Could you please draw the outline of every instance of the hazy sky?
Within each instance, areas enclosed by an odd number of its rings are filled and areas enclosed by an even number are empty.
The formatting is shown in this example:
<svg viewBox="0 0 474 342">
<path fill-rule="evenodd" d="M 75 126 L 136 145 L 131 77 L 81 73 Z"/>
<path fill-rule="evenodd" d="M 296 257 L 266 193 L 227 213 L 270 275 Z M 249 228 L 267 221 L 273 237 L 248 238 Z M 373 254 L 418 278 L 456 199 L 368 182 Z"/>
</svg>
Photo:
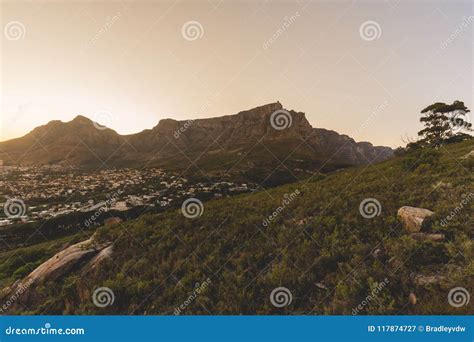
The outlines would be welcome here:
<svg viewBox="0 0 474 342">
<path fill-rule="evenodd" d="M 312 126 L 330 129 L 381 145 L 399 146 L 403 135 L 415 136 L 419 128 L 419 111 L 432 102 L 462 100 L 472 109 L 473 101 L 473 14 L 471 1 L 312 1 L 138 1 L 106 1 L 1 1 L 1 84 L 0 141 L 23 135 L 35 127 L 54 119 L 67 121 L 81 113 L 124 134 L 137 132 L 155 126 L 161 118 L 186 119 L 226 115 L 278 100 L 287 108 L 305 112 Z"/>
</svg>

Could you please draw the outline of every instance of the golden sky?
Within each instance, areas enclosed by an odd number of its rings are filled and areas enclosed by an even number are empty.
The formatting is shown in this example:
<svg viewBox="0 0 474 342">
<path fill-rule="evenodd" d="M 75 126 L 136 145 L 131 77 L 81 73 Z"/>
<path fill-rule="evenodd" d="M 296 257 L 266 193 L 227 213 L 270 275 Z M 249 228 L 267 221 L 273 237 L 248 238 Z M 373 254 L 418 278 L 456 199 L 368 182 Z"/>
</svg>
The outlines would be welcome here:
<svg viewBox="0 0 474 342">
<path fill-rule="evenodd" d="M 189 119 L 226 115 L 278 100 L 287 108 L 305 112 L 312 126 L 330 129 L 379 145 L 399 146 L 403 135 L 415 136 L 420 127 L 418 121 L 420 109 L 436 101 L 449 102 L 460 99 L 472 110 L 473 14 L 471 1 L 227 1 L 1 1 L 1 82 L 0 141 L 24 135 L 33 128 L 54 119 L 67 121 L 81 114 L 105 124 L 122 134 L 134 133 L 155 126 L 162 118 Z"/>
</svg>

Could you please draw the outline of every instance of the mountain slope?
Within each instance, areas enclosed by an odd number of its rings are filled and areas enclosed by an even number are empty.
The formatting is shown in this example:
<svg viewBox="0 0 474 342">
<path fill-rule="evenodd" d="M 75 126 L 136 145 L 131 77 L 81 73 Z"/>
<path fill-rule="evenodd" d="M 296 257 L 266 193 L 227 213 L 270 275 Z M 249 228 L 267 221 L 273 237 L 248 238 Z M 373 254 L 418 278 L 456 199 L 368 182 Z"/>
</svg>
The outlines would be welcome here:
<svg viewBox="0 0 474 342">
<path fill-rule="evenodd" d="M 107 161 L 125 143 L 124 138 L 114 131 L 107 128 L 101 129 L 97 129 L 91 120 L 83 116 L 78 116 L 70 122 L 52 121 L 45 125 L 38 127 L 23 137 L 14 139 L 0 143 L 0 157 L 6 165 L 34 165 L 62 163 L 77 165 L 101 165 L 101 161 Z"/>
<path fill-rule="evenodd" d="M 295 174 L 295 169 L 306 170 L 310 172 L 317 170 L 328 171 L 350 165 L 362 165 L 387 159 L 393 155 L 393 151 L 386 147 L 375 147 L 368 143 L 356 143 L 353 139 L 332 131 L 312 128 L 306 119 L 304 113 L 284 110 L 280 103 L 272 103 L 236 114 L 216 118 L 179 121 L 168 119 L 162 120 L 152 129 L 135 134 L 122 136 L 109 129 L 97 129 L 92 121 L 84 117 L 80 116 L 70 122 L 53 121 L 32 131 L 24 137 L 0 143 L 0 158 L 7 164 L 49 164 L 54 163 L 101 166 L 141 166 L 145 165 L 162 166 L 172 169 L 223 173 L 258 173 L 258 168 L 264 168 L 267 175 L 276 168 Z M 291 119 L 291 125 L 282 129 L 274 129 L 272 114 L 279 111 Z"/>
<path fill-rule="evenodd" d="M 157 215 L 144 215 L 139 219 L 99 229 L 93 240 L 102 245 L 113 243 L 112 256 L 99 263 L 80 265 L 60 278 L 34 286 L 20 301 L 30 309 L 26 311 L 19 302 L 11 312 L 45 314 L 172 314 L 185 303 L 182 314 L 350 314 L 361 304 L 360 314 L 467 314 L 473 312 L 473 302 L 457 308 L 448 304 L 448 295 L 451 289 L 461 286 L 472 294 L 474 281 L 473 246 L 474 228 L 474 139 L 461 143 L 444 146 L 438 150 L 429 149 L 400 156 L 379 164 L 349 169 L 256 193 L 205 202 L 202 215 L 194 219 L 186 218 L 178 209 Z M 411 235 L 397 218 L 397 210 L 403 206 L 416 206 L 434 211 L 435 215 L 421 227 L 423 234 Z M 22 257 L 38 265 L 37 257 L 44 261 L 55 253 L 45 245 L 17 250 L 1 256 L 7 265 L 0 265 L 0 274 L 9 274 L 8 264 L 21 263 Z M 95 306 L 92 300 L 94 289 L 105 286 L 113 291 L 115 299 L 112 305 L 102 308 Z M 279 308 L 271 304 L 270 294 L 276 287 L 285 287 L 291 292 L 292 300 L 288 306 Z M 360 204 L 371 197 L 381 204 L 374 215 L 360 210 Z M 419 240 L 431 233 L 443 234 L 441 241 Z M 205 283 L 207 287 L 196 295 L 196 287 Z M 367 300 L 376 287 L 379 291 L 373 299 Z"/>
</svg>

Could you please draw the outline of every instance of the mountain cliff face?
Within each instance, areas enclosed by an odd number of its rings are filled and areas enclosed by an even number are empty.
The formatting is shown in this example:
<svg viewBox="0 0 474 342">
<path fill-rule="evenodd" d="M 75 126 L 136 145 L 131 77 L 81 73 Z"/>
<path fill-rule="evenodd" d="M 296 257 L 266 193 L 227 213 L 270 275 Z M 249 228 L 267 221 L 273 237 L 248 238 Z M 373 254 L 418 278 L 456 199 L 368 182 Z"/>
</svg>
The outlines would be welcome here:
<svg viewBox="0 0 474 342">
<path fill-rule="evenodd" d="M 393 151 L 390 147 L 378 146 L 374 146 L 368 142 L 360 142 L 356 143 L 353 139 L 346 135 L 341 135 L 334 131 L 315 128 L 315 133 L 318 137 L 318 146 L 323 150 L 333 154 L 337 154 L 337 159 L 350 165 L 355 165 L 366 164 L 370 162 L 379 162 L 391 158 L 393 155 Z"/>
<path fill-rule="evenodd" d="M 307 120 L 304 113 L 284 110 L 280 103 L 276 102 L 230 115 L 215 118 L 180 121 L 169 119 L 161 120 L 154 128 L 130 135 L 121 135 L 110 129 L 98 129 L 90 119 L 80 116 L 69 122 L 53 121 L 32 131 L 23 137 L 0 143 L 0 157 L 6 165 L 17 164 L 21 165 L 52 164 L 56 163 L 98 167 L 119 166 L 163 166 L 178 170 L 189 169 L 222 173 L 255 171 L 260 168 L 295 169 L 305 170 L 309 172 L 331 170 L 346 166 L 359 165 L 385 160 L 393 155 L 393 151 L 387 147 L 377 147 L 367 142 L 356 143 L 352 138 L 329 130 L 313 128 Z"/>
</svg>

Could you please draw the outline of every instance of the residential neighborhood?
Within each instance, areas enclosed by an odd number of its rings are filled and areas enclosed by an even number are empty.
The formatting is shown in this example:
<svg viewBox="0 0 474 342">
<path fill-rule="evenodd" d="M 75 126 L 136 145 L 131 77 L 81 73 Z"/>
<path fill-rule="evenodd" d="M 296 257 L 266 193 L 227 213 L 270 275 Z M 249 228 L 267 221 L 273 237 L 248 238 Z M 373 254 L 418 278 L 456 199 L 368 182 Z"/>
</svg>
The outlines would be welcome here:
<svg viewBox="0 0 474 342">
<path fill-rule="evenodd" d="M 136 169 L 129 168 L 92 171 L 85 171 L 75 167 L 53 165 L 55 166 L 26 167 L 0 166 L 0 208 L 0 227 L 20 222 L 32 222 L 77 212 L 107 211 L 111 210 L 126 211 L 135 207 L 144 206 L 166 208 L 175 203 L 191 197 L 196 197 L 204 199 L 219 198 L 255 190 L 253 184 L 221 181 L 192 182 L 187 178 L 167 172 L 158 168 Z"/>
</svg>

